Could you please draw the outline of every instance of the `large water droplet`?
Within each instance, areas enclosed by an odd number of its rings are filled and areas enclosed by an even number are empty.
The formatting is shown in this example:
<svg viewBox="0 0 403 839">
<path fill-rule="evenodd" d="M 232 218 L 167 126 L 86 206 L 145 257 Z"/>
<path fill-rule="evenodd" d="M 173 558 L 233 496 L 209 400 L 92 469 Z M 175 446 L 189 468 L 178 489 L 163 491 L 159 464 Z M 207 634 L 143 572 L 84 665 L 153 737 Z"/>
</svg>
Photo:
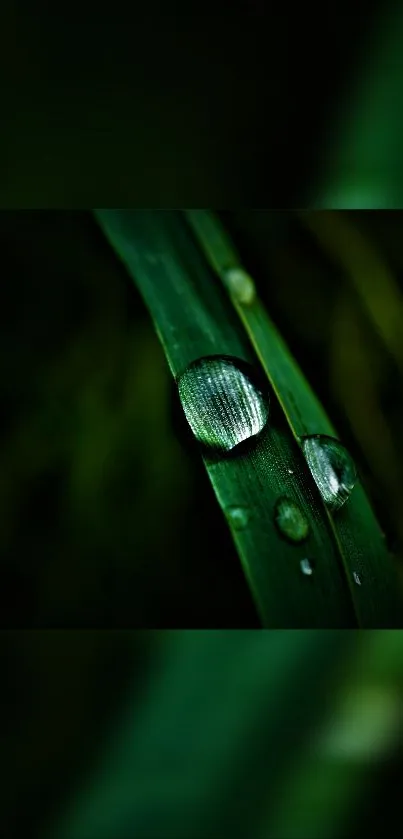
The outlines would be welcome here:
<svg viewBox="0 0 403 839">
<path fill-rule="evenodd" d="M 225 270 L 223 277 L 228 290 L 235 301 L 247 305 L 252 303 L 256 295 L 256 291 L 254 281 L 246 271 L 240 267 L 233 267 Z"/>
<path fill-rule="evenodd" d="M 290 540 L 294 542 L 300 542 L 306 539 L 309 534 L 309 523 L 299 506 L 292 500 L 286 497 L 282 497 L 277 502 L 275 508 L 275 521 L 280 532 Z"/>
<path fill-rule="evenodd" d="M 305 558 L 301 559 L 300 564 L 301 572 L 306 576 L 311 576 L 313 573 L 313 566 L 311 562 L 308 558 Z"/>
<path fill-rule="evenodd" d="M 226 356 L 208 356 L 191 363 L 178 378 L 179 395 L 188 422 L 196 438 L 205 445 L 228 452 L 242 442 L 261 432 L 267 421 L 269 413 L 269 398 L 257 382 L 254 368 L 239 359 Z"/>
<path fill-rule="evenodd" d="M 357 474 L 354 462 L 343 445 L 333 438 L 323 435 L 315 435 L 315 436 L 303 438 L 302 445 L 304 454 L 311 472 L 326 505 L 333 510 L 337 510 L 348 500 L 357 480 Z"/>
<path fill-rule="evenodd" d="M 226 511 L 228 518 L 235 530 L 239 530 L 245 528 L 249 521 L 250 517 L 250 509 L 246 507 L 238 506 L 229 506 Z"/>
</svg>

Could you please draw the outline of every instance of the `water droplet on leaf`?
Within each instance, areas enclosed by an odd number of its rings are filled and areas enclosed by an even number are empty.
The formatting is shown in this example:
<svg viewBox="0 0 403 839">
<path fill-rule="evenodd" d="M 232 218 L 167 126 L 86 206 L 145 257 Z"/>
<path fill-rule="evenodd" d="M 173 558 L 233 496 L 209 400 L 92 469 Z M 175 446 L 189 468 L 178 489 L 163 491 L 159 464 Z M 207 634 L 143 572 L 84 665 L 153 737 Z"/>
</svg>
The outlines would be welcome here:
<svg viewBox="0 0 403 839">
<path fill-rule="evenodd" d="M 246 271 L 240 267 L 233 267 L 226 270 L 223 276 L 225 284 L 232 297 L 238 302 L 247 305 L 252 303 L 256 295 L 256 291 L 254 281 Z"/>
<path fill-rule="evenodd" d="M 316 435 L 309 437 L 305 437 L 302 442 L 303 451 L 312 475 L 326 505 L 333 510 L 340 509 L 350 496 L 357 480 L 357 474 L 354 462 L 343 445 L 333 438 L 323 435 Z"/>
<path fill-rule="evenodd" d="M 356 584 L 360 586 L 361 586 L 361 579 L 358 573 L 354 571 L 353 573 L 353 577 Z"/>
<path fill-rule="evenodd" d="M 300 567 L 303 574 L 307 576 L 311 576 L 313 573 L 313 567 L 310 560 L 307 558 L 303 558 L 300 562 Z"/>
<path fill-rule="evenodd" d="M 309 525 L 308 521 L 298 505 L 292 500 L 286 497 L 282 497 L 277 502 L 275 508 L 275 522 L 282 535 L 286 536 L 290 540 L 294 542 L 300 542 L 306 539 L 309 534 Z"/>
<path fill-rule="evenodd" d="M 238 530 L 243 529 L 247 524 L 250 518 L 250 512 L 249 508 L 240 506 L 232 506 L 227 508 L 226 512 L 229 520 L 234 528 Z"/>
<path fill-rule="evenodd" d="M 240 360 L 226 356 L 208 356 L 191 363 L 178 378 L 179 396 L 188 422 L 197 440 L 207 446 L 224 451 L 229 451 L 242 442 L 260 433 L 266 424 L 269 414 L 269 397 L 257 382 L 254 368 Z"/>
</svg>

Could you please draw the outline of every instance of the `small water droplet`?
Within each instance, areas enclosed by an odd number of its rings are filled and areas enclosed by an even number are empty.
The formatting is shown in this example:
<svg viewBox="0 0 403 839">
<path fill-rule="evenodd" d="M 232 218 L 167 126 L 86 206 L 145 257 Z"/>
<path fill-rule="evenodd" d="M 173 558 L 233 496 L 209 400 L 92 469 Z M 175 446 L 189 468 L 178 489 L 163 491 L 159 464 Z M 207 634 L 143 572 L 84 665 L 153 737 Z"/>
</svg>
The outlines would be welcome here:
<svg viewBox="0 0 403 839">
<path fill-rule="evenodd" d="M 292 469 L 288 469 L 288 473 L 291 475 L 294 474 L 294 470 Z"/>
<path fill-rule="evenodd" d="M 224 272 L 223 277 L 226 286 L 231 295 L 237 302 L 248 305 L 252 303 L 256 295 L 256 288 L 253 280 L 247 272 L 243 268 L 236 266 L 238 267 L 231 267 Z"/>
<path fill-rule="evenodd" d="M 245 528 L 249 521 L 250 517 L 250 512 L 249 508 L 240 506 L 232 506 L 227 508 L 227 515 L 233 527 L 238 530 Z"/>
<path fill-rule="evenodd" d="M 313 573 L 313 567 L 311 561 L 307 558 L 302 558 L 300 562 L 300 567 L 303 574 L 307 576 L 311 576 Z"/>
<path fill-rule="evenodd" d="M 343 445 L 333 438 L 323 435 L 316 435 L 309 437 L 305 437 L 302 442 L 303 451 L 311 472 L 326 505 L 333 510 L 340 509 L 350 496 L 357 480 L 357 473 L 353 460 Z"/>
<path fill-rule="evenodd" d="M 358 573 L 354 571 L 353 573 L 353 577 L 356 584 L 360 586 L 361 586 L 361 579 Z"/>
<path fill-rule="evenodd" d="M 308 521 L 298 505 L 292 500 L 286 497 L 282 497 L 277 502 L 275 508 L 275 521 L 280 532 L 290 540 L 294 542 L 300 542 L 306 539 L 309 533 L 309 525 Z"/>
<path fill-rule="evenodd" d="M 192 362 L 178 378 L 179 396 L 188 422 L 197 440 L 207 446 L 224 451 L 229 451 L 242 442 L 260 433 L 266 424 L 269 414 L 269 397 L 258 384 L 256 375 L 252 366 L 238 359 L 226 356 L 208 356 Z"/>
</svg>

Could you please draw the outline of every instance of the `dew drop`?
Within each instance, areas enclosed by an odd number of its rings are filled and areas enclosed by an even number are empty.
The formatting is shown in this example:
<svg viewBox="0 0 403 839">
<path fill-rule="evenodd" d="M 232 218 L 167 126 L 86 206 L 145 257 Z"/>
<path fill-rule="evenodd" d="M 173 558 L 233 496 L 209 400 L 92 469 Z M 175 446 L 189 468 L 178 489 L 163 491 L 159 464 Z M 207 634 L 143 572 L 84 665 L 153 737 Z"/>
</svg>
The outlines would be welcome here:
<svg viewBox="0 0 403 839">
<path fill-rule="evenodd" d="M 306 576 L 311 576 L 313 573 L 313 567 L 311 562 L 308 558 L 305 558 L 301 559 L 300 564 L 301 572 Z"/>
<path fill-rule="evenodd" d="M 306 539 L 309 533 L 309 525 L 308 521 L 298 505 L 292 500 L 286 497 L 282 497 L 277 502 L 275 508 L 275 522 L 282 535 L 294 542 L 300 542 Z"/>
<path fill-rule="evenodd" d="M 359 574 L 358 573 L 354 571 L 353 573 L 353 577 L 356 584 L 360 586 L 361 586 L 361 579 Z"/>
<path fill-rule="evenodd" d="M 231 267 L 224 272 L 223 277 L 226 286 L 231 295 L 237 302 L 248 305 L 252 303 L 256 295 L 256 288 L 253 280 L 247 272 L 242 267 Z"/>
<path fill-rule="evenodd" d="M 232 506 L 228 507 L 226 511 L 228 518 L 234 529 L 239 530 L 245 528 L 249 521 L 250 517 L 250 512 L 249 508 L 240 506 Z"/>
<path fill-rule="evenodd" d="M 357 480 L 357 474 L 354 462 L 343 445 L 333 438 L 323 435 L 316 435 L 309 437 L 305 437 L 302 442 L 303 451 L 312 475 L 326 505 L 333 510 L 340 509 L 350 496 Z"/>
<path fill-rule="evenodd" d="M 258 384 L 256 375 L 253 367 L 238 359 L 226 356 L 208 356 L 191 363 L 178 378 L 179 395 L 186 418 L 197 440 L 207 446 L 224 451 L 229 451 L 242 442 L 260 433 L 266 424 L 269 414 L 269 397 Z"/>
</svg>

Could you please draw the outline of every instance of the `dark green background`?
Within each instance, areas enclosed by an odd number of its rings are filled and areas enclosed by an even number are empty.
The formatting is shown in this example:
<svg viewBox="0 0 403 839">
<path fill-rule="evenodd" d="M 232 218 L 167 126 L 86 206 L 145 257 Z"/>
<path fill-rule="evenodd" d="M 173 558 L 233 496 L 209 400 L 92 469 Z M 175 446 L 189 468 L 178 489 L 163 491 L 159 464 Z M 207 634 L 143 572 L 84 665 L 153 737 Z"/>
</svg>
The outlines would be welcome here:
<svg viewBox="0 0 403 839">
<path fill-rule="evenodd" d="M 378 61 L 395 66 L 391 86 L 400 84 L 399 53 L 385 28 L 390 6 L 376 1 L 342 5 L 330 13 L 326 7 L 297 7 L 294 3 L 267 4 L 262 0 L 238 0 L 209 7 L 181 2 L 139 4 L 128 13 L 118 5 L 73 4 L 56 6 L 43 0 L 33 6 L 25 0 L 5 0 L 2 60 L 5 81 L 2 109 L 0 202 L 3 207 L 168 206 L 290 206 L 318 201 L 330 206 L 325 184 L 336 174 L 346 192 L 358 175 L 367 180 L 369 166 L 376 180 L 383 175 L 389 202 L 395 199 L 391 167 L 399 167 L 399 152 L 389 150 L 388 135 L 402 137 L 391 103 L 384 96 L 379 107 L 374 98 L 372 72 Z M 367 152 L 366 136 L 356 138 L 360 152 L 357 158 L 354 140 L 342 140 L 350 131 L 350 97 L 354 103 L 355 88 L 376 140 L 375 149 Z M 384 205 L 374 185 L 371 205 Z M 368 195 L 357 192 L 358 205 L 368 206 Z M 397 15 L 391 26 L 394 34 L 401 25 Z M 340 118 L 343 126 L 342 137 L 337 136 Z M 390 93 L 394 102 L 398 97 L 398 88 Z M 369 84 L 359 83 L 363 73 Z"/>
</svg>

